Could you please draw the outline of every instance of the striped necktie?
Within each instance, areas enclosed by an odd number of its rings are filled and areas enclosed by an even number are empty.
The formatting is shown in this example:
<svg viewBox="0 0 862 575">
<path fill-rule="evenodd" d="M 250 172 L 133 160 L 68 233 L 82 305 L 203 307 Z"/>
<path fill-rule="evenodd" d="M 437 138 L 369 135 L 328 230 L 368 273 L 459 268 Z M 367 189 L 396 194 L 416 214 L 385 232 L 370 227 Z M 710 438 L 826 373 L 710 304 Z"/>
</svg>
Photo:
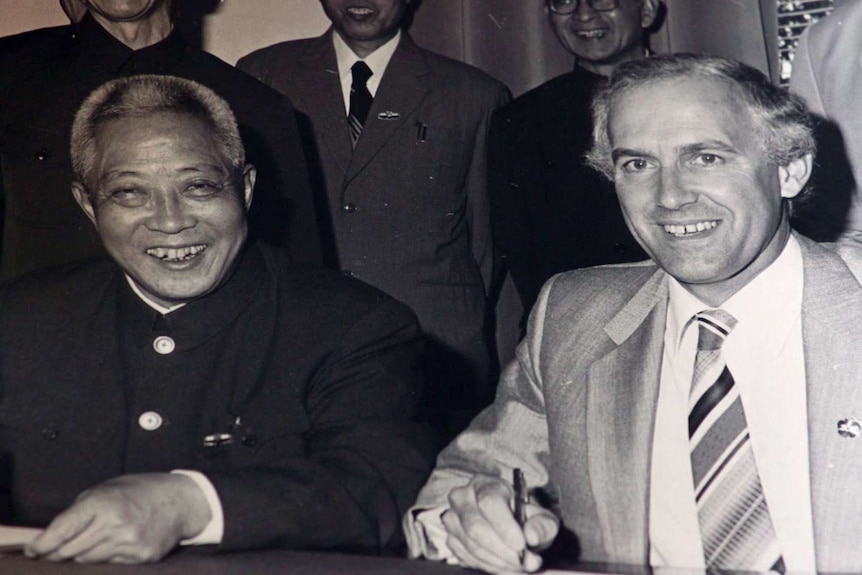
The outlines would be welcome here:
<svg viewBox="0 0 862 575">
<path fill-rule="evenodd" d="M 785 571 L 781 552 L 764 495 L 749 437 L 745 415 L 738 390 L 721 354 L 721 346 L 736 323 L 735 319 L 722 310 L 708 310 L 695 315 L 699 328 L 698 344 L 689 403 L 689 433 L 693 479 L 706 567 L 739 570 L 764 571 Z"/>
<path fill-rule="evenodd" d="M 367 86 L 367 81 L 374 74 L 364 61 L 358 61 L 351 67 L 352 75 L 352 83 L 350 93 L 350 107 L 348 117 L 348 121 L 352 145 L 355 147 L 363 128 L 363 125 L 367 117 L 373 101 L 373 98 Z"/>
</svg>

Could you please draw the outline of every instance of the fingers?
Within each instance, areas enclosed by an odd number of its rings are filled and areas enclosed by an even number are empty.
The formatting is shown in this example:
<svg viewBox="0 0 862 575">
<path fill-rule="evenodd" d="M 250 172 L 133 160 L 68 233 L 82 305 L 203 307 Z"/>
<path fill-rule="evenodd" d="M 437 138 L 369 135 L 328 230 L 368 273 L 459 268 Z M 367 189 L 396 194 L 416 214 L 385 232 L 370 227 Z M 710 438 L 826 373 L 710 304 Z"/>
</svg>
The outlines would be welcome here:
<svg viewBox="0 0 862 575">
<path fill-rule="evenodd" d="M 56 517 L 47 528 L 31 543 L 24 550 L 25 555 L 32 558 L 44 558 L 60 562 L 73 556 L 66 551 L 60 551 L 65 547 L 80 538 L 92 524 L 95 517 L 73 505 L 73 506 Z"/>
<path fill-rule="evenodd" d="M 524 534 L 528 548 L 538 551 L 542 551 L 549 547 L 559 532 L 559 518 L 554 514 L 545 508 L 532 504 L 527 506 L 527 520 L 524 526 Z"/>
<path fill-rule="evenodd" d="M 168 553 L 178 543 L 188 522 L 184 520 L 199 488 L 189 478 L 165 474 L 148 474 L 136 476 L 122 476 L 106 482 L 82 494 L 71 507 L 56 517 L 46 530 L 24 550 L 29 557 L 57 561 L 72 560 L 83 563 L 107 562 L 124 563 L 140 563 L 156 561 Z"/>
<path fill-rule="evenodd" d="M 510 505 L 512 495 L 511 488 L 505 483 L 497 479 L 486 477 L 477 477 L 466 486 L 453 490 L 449 497 L 450 509 L 442 518 L 448 533 L 450 548 L 463 564 L 490 572 L 519 571 L 523 569 L 518 554 L 526 549 L 526 542 L 520 526 L 514 518 Z"/>
</svg>

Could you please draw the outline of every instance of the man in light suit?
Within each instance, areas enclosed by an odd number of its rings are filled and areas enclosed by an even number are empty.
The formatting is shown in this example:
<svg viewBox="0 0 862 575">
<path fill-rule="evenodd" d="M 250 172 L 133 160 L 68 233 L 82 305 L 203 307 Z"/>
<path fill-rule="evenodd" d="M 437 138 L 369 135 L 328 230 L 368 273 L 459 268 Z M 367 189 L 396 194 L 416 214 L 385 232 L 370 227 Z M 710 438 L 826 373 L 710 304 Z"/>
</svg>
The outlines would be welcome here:
<svg viewBox="0 0 862 575">
<path fill-rule="evenodd" d="M 626 222 L 653 261 L 583 269 L 554 276 L 543 289 L 515 361 L 506 368 L 495 401 L 439 456 L 437 467 L 404 522 L 412 556 L 438 558 L 494 572 L 539 569 L 542 551 L 557 537 L 567 554 L 583 561 L 694 568 L 715 567 L 756 570 L 855 571 L 862 567 L 858 520 L 862 513 L 862 458 L 858 342 L 862 334 L 858 251 L 837 251 L 790 232 L 787 202 L 802 193 L 812 164 L 814 143 L 803 104 L 748 66 L 718 58 L 678 54 L 622 64 L 594 105 L 595 127 L 590 162 L 614 180 Z M 521 468 L 531 489 L 522 528 L 512 515 L 513 468 Z M 742 536 L 723 539 L 716 524 Z M 726 449 L 721 442 L 733 438 L 738 449 Z M 749 500 L 727 482 L 738 481 Z M 733 433 L 716 434 L 733 422 Z"/>
<path fill-rule="evenodd" d="M 859 240 L 862 235 L 862 198 L 859 193 L 859 186 L 862 181 L 862 119 L 857 100 L 862 86 L 862 33 L 862 2 L 837 2 L 834 11 L 826 18 L 815 23 L 802 34 L 796 51 L 790 82 L 790 90 L 804 98 L 811 112 L 823 120 L 818 135 L 818 147 L 830 149 L 830 154 L 821 154 L 812 181 L 817 195 L 795 215 L 799 229 L 830 239 Z"/>
<path fill-rule="evenodd" d="M 446 412 L 447 426 L 457 433 L 492 396 L 488 379 L 491 358 L 487 336 L 486 297 L 492 273 L 492 251 L 485 177 L 485 144 L 491 113 L 509 99 L 506 87 L 478 70 L 419 48 L 401 27 L 417 3 L 413 0 L 321 0 L 333 27 L 321 37 L 276 44 L 241 58 L 238 66 L 290 97 L 312 131 L 306 135 L 308 157 L 320 167 L 318 189 L 328 207 L 336 267 L 383 290 L 412 307 L 429 341 L 426 365 L 430 403 Z M 373 99 L 359 130 L 347 120 L 353 115 L 351 91 Z M 352 67 L 360 61 L 370 68 L 371 76 L 355 91 Z"/>
</svg>

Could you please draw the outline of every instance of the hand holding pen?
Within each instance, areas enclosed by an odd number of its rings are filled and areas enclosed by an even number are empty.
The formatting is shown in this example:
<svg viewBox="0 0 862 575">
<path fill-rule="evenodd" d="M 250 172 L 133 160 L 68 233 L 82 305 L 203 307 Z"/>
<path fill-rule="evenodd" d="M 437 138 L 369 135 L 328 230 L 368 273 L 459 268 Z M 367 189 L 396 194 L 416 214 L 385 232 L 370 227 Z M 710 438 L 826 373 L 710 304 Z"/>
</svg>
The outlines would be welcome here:
<svg viewBox="0 0 862 575">
<path fill-rule="evenodd" d="M 542 560 L 538 553 L 550 545 L 559 530 L 559 521 L 553 513 L 529 501 L 528 489 L 522 473 L 514 469 L 511 483 L 496 477 L 477 475 L 472 478 L 469 484 L 453 490 L 449 496 L 450 509 L 441 517 L 448 534 L 447 545 L 462 565 L 494 573 L 533 572 L 541 568 Z"/>
</svg>

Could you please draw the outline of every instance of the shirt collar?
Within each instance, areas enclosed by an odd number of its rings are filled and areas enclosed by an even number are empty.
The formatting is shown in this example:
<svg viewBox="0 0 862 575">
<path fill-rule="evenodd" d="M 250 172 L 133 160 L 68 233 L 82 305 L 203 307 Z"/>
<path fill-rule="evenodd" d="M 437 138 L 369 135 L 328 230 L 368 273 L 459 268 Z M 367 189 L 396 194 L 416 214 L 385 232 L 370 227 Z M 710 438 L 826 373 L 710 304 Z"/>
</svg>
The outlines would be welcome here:
<svg viewBox="0 0 862 575">
<path fill-rule="evenodd" d="M 135 281 L 126 273 L 124 273 L 125 278 L 135 295 L 148 306 L 163 315 L 165 315 L 186 305 L 186 303 L 181 303 L 166 307 L 154 301 L 145 294 L 143 292 Z"/>
<path fill-rule="evenodd" d="M 768 352 L 776 354 L 780 351 L 801 313 L 803 285 L 803 265 L 800 246 L 792 234 L 778 258 L 750 282 L 727 300 L 721 307 L 738 321 L 729 338 L 742 330 L 750 333 L 752 338 L 757 338 Z M 675 342 L 677 351 L 695 314 L 712 307 L 702 302 L 687 290 L 674 277 L 669 277 L 669 287 L 668 342 Z"/>
<path fill-rule="evenodd" d="M 382 77 L 393 55 L 397 48 L 401 38 L 401 30 L 399 29 L 395 36 L 364 59 L 359 58 L 336 31 L 333 31 L 332 36 L 337 62 L 339 74 L 342 78 L 351 74 L 351 68 L 357 61 L 362 60 L 367 64 L 377 79 Z"/>
</svg>

